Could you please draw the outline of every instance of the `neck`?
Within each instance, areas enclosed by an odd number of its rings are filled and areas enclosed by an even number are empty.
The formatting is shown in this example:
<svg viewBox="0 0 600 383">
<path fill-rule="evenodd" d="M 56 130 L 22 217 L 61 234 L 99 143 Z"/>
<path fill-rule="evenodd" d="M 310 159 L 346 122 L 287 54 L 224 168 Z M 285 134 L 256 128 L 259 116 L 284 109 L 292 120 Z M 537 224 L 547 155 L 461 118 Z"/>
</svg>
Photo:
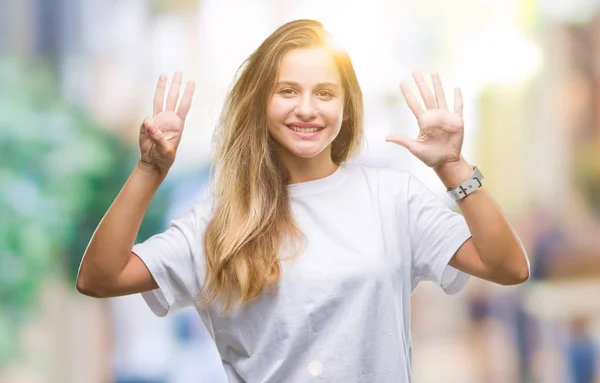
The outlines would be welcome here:
<svg viewBox="0 0 600 383">
<path fill-rule="evenodd" d="M 330 150 L 325 150 L 317 156 L 310 158 L 304 158 L 298 157 L 289 153 L 280 152 L 280 159 L 285 167 L 288 171 L 290 176 L 290 184 L 294 184 L 312 181 L 330 176 L 332 174 L 340 167 L 332 161 Z"/>
</svg>

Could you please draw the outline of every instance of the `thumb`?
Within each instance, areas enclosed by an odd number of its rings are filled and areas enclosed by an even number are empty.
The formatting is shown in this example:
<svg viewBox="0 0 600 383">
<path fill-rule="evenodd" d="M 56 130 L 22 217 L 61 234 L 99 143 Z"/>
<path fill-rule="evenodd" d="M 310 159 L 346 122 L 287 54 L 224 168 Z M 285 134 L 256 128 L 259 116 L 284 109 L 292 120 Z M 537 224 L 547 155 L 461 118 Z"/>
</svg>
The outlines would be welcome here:
<svg viewBox="0 0 600 383">
<path fill-rule="evenodd" d="M 409 150 L 410 152 L 414 154 L 416 152 L 418 143 L 416 141 L 405 136 L 400 134 L 394 134 L 396 135 L 391 135 L 386 137 L 386 142 L 392 142 L 402 146 Z"/>
<path fill-rule="evenodd" d="M 154 143 L 160 146 L 163 146 L 165 140 L 164 136 L 162 132 L 154 123 L 152 119 L 152 118 L 149 117 L 144 120 L 144 127 L 146 132 L 151 139 Z"/>
</svg>

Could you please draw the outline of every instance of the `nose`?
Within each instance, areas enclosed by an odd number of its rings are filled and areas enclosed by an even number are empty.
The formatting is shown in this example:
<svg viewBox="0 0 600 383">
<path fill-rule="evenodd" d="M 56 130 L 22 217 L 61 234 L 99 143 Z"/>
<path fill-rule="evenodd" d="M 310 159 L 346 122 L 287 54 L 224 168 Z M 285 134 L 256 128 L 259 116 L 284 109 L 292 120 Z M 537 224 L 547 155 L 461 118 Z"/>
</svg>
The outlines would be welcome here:
<svg viewBox="0 0 600 383">
<path fill-rule="evenodd" d="M 317 117 L 317 109 L 314 102 L 313 98 L 309 95 L 305 95 L 299 98 L 298 103 L 294 111 L 297 117 L 302 120 L 311 120 Z"/>
</svg>

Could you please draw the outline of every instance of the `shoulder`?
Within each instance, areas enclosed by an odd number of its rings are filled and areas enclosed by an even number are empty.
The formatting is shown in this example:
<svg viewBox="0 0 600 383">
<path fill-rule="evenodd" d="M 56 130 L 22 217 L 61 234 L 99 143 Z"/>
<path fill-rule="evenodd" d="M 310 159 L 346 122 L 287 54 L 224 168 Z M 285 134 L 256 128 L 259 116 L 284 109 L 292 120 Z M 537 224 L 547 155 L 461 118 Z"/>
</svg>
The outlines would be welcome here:
<svg viewBox="0 0 600 383">
<path fill-rule="evenodd" d="M 171 226 L 176 225 L 180 225 L 191 226 L 194 230 L 207 225 L 214 215 L 214 205 L 212 196 L 206 196 L 201 199 L 188 205 L 182 212 L 182 213 L 175 218 L 171 220 Z"/>
<path fill-rule="evenodd" d="M 202 216 L 211 216 L 214 212 L 214 200 L 212 196 L 208 194 L 201 199 L 191 205 L 190 209 L 194 211 L 197 215 Z"/>
</svg>

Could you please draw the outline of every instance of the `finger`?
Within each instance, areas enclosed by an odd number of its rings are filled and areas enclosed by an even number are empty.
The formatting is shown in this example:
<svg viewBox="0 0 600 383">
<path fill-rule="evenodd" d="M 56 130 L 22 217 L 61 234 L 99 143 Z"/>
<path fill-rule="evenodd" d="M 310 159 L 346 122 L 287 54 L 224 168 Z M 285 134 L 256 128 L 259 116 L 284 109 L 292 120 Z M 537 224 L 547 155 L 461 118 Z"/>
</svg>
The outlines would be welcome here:
<svg viewBox="0 0 600 383">
<path fill-rule="evenodd" d="M 167 98 L 165 110 L 170 111 L 175 111 L 175 110 L 179 96 L 182 78 L 182 74 L 179 70 L 174 75 L 169 90 Z"/>
<path fill-rule="evenodd" d="M 438 73 L 434 73 L 430 76 L 432 77 L 432 82 L 435 96 L 435 100 L 439 109 L 448 110 L 447 103 L 444 90 L 442 84 L 441 79 Z"/>
<path fill-rule="evenodd" d="M 420 73 L 415 71 L 413 74 L 413 78 L 419 90 L 420 95 L 423 99 L 425 106 L 428 110 L 436 108 L 436 104 L 435 99 L 424 78 Z"/>
<path fill-rule="evenodd" d="M 141 131 L 146 132 L 146 126 L 149 125 L 153 125 L 153 118 L 149 116 L 147 117 L 145 117 L 140 127 Z"/>
<path fill-rule="evenodd" d="M 152 119 L 148 118 L 147 117 L 144 121 L 143 125 L 147 134 L 154 143 L 159 146 L 163 146 L 165 139 L 162 131 L 154 124 Z"/>
<path fill-rule="evenodd" d="M 155 117 L 158 113 L 162 112 L 163 108 L 165 92 L 167 77 L 165 74 L 161 74 L 159 77 L 153 100 L 153 114 Z"/>
<path fill-rule="evenodd" d="M 455 88 L 454 91 L 454 113 L 460 116 L 461 117 L 463 117 L 463 100 L 462 93 L 460 88 Z"/>
<path fill-rule="evenodd" d="M 401 82 L 400 86 L 402 93 L 411 111 L 412 111 L 416 118 L 419 118 L 424 112 L 424 110 L 420 103 L 410 88 L 410 86 L 405 82 Z"/>
<path fill-rule="evenodd" d="M 387 137 L 386 138 L 386 142 L 392 142 L 400 145 L 404 147 L 409 150 L 412 154 L 416 153 L 419 144 L 418 142 L 403 135 L 399 134 L 394 134 L 396 135 L 391 135 Z"/>
<path fill-rule="evenodd" d="M 177 115 L 183 120 L 185 120 L 190 109 L 193 96 L 195 88 L 195 81 L 189 81 L 186 86 L 177 111 Z"/>
</svg>

